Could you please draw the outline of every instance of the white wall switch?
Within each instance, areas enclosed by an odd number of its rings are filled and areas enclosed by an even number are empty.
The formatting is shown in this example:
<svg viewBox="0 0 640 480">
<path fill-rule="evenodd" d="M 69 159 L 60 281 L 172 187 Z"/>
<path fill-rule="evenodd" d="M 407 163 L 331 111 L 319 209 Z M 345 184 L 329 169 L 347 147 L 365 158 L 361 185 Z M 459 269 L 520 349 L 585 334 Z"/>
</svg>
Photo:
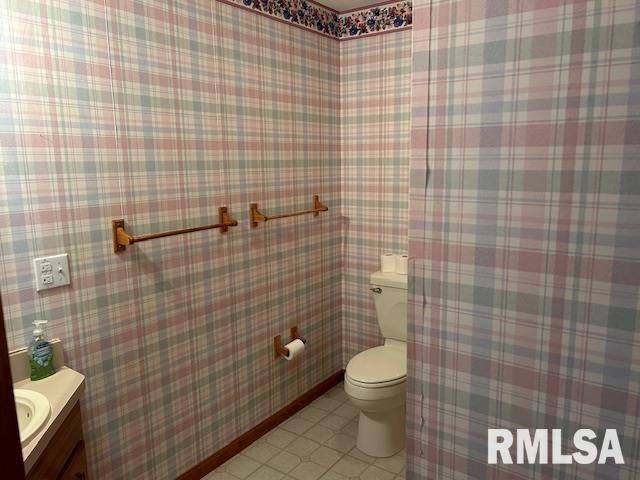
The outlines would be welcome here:
<svg viewBox="0 0 640 480">
<path fill-rule="evenodd" d="M 37 291 L 54 288 L 70 284 L 70 280 L 68 258 L 68 254 L 61 254 L 59 255 L 37 258 L 33 260 Z"/>
</svg>

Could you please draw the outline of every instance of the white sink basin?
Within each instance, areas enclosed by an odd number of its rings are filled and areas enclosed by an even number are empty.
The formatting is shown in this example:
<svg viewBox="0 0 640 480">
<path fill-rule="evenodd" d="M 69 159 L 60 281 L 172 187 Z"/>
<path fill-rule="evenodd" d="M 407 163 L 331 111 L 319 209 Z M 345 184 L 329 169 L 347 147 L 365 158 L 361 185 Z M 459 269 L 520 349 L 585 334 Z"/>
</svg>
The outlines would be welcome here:
<svg viewBox="0 0 640 480">
<path fill-rule="evenodd" d="M 49 400 L 43 395 L 34 391 L 23 389 L 14 389 L 14 393 L 21 444 L 22 448 L 26 445 L 33 439 L 46 423 L 49 417 L 51 409 Z"/>
</svg>

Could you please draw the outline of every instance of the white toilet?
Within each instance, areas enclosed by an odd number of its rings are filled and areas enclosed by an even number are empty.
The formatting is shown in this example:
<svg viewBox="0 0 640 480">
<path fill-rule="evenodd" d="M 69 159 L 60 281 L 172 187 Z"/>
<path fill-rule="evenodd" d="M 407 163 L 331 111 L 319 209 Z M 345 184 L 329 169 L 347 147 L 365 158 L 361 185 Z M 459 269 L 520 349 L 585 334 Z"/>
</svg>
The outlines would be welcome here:
<svg viewBox="0 0 640 480">
<path fill-rule="evenodd" d="M 378 322 L 385 340 L 384 345 L 369 349 L 354 356 L 347 365 L 344 383 L 345 390 L 353 405 L 360 409 L 357 443 L 357 447 L 365 454 L 375 457 L 386 457 L 394 455 L 404 447 L 405 439 L 406 367 L 407 291 L 407 275 L 377 272 L 370 276 L 371 289 L 373 293 Z"/>
</svg>

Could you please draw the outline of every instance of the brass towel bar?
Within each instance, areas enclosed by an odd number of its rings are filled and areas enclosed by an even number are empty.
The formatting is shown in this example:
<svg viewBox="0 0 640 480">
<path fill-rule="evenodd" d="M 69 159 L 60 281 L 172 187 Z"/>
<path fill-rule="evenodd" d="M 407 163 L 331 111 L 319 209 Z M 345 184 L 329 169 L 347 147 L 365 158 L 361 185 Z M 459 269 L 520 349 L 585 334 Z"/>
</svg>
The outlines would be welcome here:
<svg viewBox="0 0 640 480">
<path fill-rule="evenodd" d="M 112 220 L 112 227 L 113 247 L 115 254 L 125 250 L 127 245 L 132 245 L 132 244 L 154 239 L 205 230 L 214 229 L 220 229 L 221 234 L 227 232 L 228 228 L 237 226 L 238 222 L 229 215 L 227 208 L 223 206 L 218 208 L 219 214 L 219 223 L 215 224 L 169 231 L 133 237 L 125 231 L 124 219 Z"/>
<path fill-rule="evenodd" d="M 250 203 L 250 222 L 252 227 L 257 227 L 259 222 L 265 222 L 271 220 L 309 214 L 313 214 L 314 216 L 318 216 L 320 212 L 328 211 L 328 207 L 321 203 L 318 195 L 313 195 L 313 209 L 294 212 L 268 216 L 261 213 L 258 209 L 258 203 Z"/>
<path fill-rule="evenodd" d="M 115 253 L 123 252 L 128 245 L 159 238 L 212 229 L 220 229 L 221 233 L 227 232 L 229 227 L 237 226 L 238 222 L 229 215 L 227 207 L 219 207 L 219 223 L 214 224 L 150 234 L 143 235 L 135 237 L 126 232 L 124 219 L 112 220 L 112 233 L 113 249 Z M 250 223 L 252 227 L 257 227 L 259 222 L 265 222 L 271 220 L 310 214 L 318 216 L 320 212 L 328 211 L 328 207 L 320 202 L 318 195 L 313 195 L 312 199 L 313 205 L 312 209 L 268 216 L 261 213 L 258 209 L 258 203 L 250 203 Z"/>
</svg>

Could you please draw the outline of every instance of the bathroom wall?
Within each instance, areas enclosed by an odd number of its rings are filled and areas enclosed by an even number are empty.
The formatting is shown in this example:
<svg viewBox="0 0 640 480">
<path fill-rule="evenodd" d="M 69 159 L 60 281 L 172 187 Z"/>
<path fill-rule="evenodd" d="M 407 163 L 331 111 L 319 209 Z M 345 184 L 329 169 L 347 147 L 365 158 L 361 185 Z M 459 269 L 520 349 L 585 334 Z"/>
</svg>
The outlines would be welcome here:
<svg viewBox="0 0 640 480">
<path fill-rule="evenodd" d="M 0 288 L 12 347 L 28 343 L 33 319 L 48 318 L 50 335 L 64 339 L 66 363 L 87 376 L 82 408 L 92 478 L 173 478 L 341 368 L 341 255 L 339 113 L 339 42 L 216 1 L 15 1 L 0 4 L 0 119 L 0 266 Z M 241 225 L 224 235 L 214 230 L 136 244 L 117 256 L 112 250 L 110 220 L 123 217 L 131 234 L 140 234 L 216 222 L 219 205 L 226 205 Z M 70 253 L 72 286 L 37 294 L 32 281 L 32 258 L 62 252 Z M 257 201 L 266 213 L 309 208 L 313 192 L 331 209 L 325 214 L 287 219 L 250 229 L 247 222 L 249 201 Z M 309 341 L 305 359 L 292 363 L 272 360 L 272 338 L 296 323 Z"/>
<path fill-rule="evenodd" d="M 407 252 L 407 242 L 409 139 L 409 118 L 411 79 L 411 31 L 404 31 L 340 42 L 340 55 L 342 179 L 342 208 L 344 218 L 343 337 L 343 361 L 345 365 L 357 353 L 382 342 L 368 283 L 370 274 L 379 269 L 379 258 L 382 251 Z"/>
<path fill-rule="evenodd" d="M 640 365 L 640 247 L 640 95 L 640 4 L 634 1 L 494 2 L 419 0 L 414 6 L 410 197 L 410 288 L 408 442 L 408 478 L 522 478 L 631 479 L 640 475 L 638 452 Z M 562 428 L 565 441 L 563 448 L 573 452 L 572 435 L 579 428 L 592 428 L 598 433 L 598 447 L 605 428 L 617 428 L 626 464 L 487 466 L 487 428 Z"/>
</svg>

